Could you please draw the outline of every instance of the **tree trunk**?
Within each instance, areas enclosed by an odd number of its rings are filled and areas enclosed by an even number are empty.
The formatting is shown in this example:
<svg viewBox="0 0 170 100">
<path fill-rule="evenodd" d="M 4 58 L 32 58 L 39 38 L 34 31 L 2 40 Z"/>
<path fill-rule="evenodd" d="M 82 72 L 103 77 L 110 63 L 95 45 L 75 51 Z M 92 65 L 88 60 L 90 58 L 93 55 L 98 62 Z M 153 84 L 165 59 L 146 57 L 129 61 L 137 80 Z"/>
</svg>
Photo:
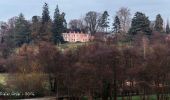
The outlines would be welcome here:
<svg viewBox="0 0 170 100">
<path fill-rule="evenodd" d="M 93 100 L 93 98 L 89 90 L 88 96 L 88 100 Z"/>
<path fill-rule="evenodd" d="M 54 90 L 54 86 L 53 79 L 50 73 L 49 75 L 49 79 L 50 89 L 52 93 Z"/>
<path fill-rule="evenodd" d="M 114 100 L 117 100 L 117 88 L 116 81 L 116 77 L 114 80 Z"/>
</svg>

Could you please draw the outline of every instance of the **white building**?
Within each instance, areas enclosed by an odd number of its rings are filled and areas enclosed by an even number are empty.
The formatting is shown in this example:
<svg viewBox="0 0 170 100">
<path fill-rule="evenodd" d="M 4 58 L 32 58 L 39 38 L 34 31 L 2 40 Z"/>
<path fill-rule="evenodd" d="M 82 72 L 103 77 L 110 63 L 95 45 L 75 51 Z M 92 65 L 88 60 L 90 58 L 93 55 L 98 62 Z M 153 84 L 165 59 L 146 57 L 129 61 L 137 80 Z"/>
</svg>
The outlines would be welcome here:
<svg viewBox="0 0 170 100">
<path fill-rule="evenodd" d="M 94 37 L 89 34 L 81 33 L 77 32 L 79 33 L 74 32 L 71 32 L 67 33 L 62 33 L 64 40 L 70 42 L 87 42 L 93 40 Z"/>
</svg>

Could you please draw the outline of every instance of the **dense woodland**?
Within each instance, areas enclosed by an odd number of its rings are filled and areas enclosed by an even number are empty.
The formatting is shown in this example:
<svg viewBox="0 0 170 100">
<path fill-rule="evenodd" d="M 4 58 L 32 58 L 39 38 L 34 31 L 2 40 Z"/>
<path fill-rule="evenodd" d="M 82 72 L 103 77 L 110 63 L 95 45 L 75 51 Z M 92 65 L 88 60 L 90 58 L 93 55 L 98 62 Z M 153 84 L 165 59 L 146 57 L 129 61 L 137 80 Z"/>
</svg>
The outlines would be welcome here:
<svg viewBox="0 0 170 100">
<path fill-rule="evenodd" d="M 150 21 L 148 17 L 142 12 L 136 12 L 134 16 L 131 19 L 131 14 L 129 8 L 120 8 L 117 12 L 113 22 L 110 22 L 109 15 L 107 11 L 100 13 L 94 11 L 90 11 L 85 14 L 84 18 L 74 19 L 67 24 L 65 17 L 65 13 L 60 13 L 58 6 L 56 7 L 53 19 L 49 15 L 48 5 L 46 2 L 43 7 L 42 16 L 33 16 L 31 21 L 25 19 L 23 14 L 12 18 L 7 22 L 1 22 L 0 63 L 0 69 L 1 73 L 8 73 L 6 84 L 0 86 L 1 90 L 7 93 L 13 91 L 24 93 L 25 92 L 34 92 L 33 97 L 42 96 L 55 96 L 58 98 L 66 97 L 75 100 L 81 99 L 96 100 L 98 99 L 103 100 L 132 100 L 132 96 L 139 96 L 140 100 L 152 100 L 150 95 L 155 95 L 157 100 L 169 100 L 170 90 L 170 35 L 169 37 L 170 30 L 168 20 L 166 27 L 163 27 L 164 22 L 160 14 L 157 15 L 155 21 Z M 94 41 L 89 42 L 75 48 L 69 49 L 70 48 L 61 49 L 60 46 L 66 44 L 61 34 L 68 31 L 82 31 L 88 34 L 91 34 L 95 36 Z M 102 33 L 108 36 L 104 39 L 101 38 L 104 37 L 96 34 Z M 22 94 L 21 98 L 27 98 L 28 96 Z M 109 23 L 112 23 L 111 27 Z"/>
</svg>

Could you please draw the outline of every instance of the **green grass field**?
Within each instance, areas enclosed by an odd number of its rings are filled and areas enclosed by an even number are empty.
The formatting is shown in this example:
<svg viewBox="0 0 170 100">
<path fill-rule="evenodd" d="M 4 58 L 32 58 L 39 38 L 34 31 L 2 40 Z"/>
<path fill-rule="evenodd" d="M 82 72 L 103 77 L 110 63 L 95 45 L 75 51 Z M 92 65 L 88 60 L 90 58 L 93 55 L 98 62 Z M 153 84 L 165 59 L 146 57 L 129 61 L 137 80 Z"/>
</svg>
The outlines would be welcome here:
<svg viewBox="0 0 170 100">
<path fill-rule="evenodd" d="M 0 74 L 0 84 L 5 85 L 6 85 L 6 81 L 7 81 L 8 74 L 4 73 L 6 74 Z"/>
<path fill-rule="evenodd" d="M 90 43 L 92 42 L 85 42 L 83 43 L 69 43 L 61 44 L 58 46 L 57 46 L 60 50 L 64 51 L 62 50 L 69 49 L 76 49 L 76 48 Z"/>
<path fill-rule="evenodd" d="M 149 100 L 156 100 L 156 95 L 150 95 L 149 98 Z M 134 96 L 133 95 L 132 100 L 141 100 L 140 97 L 141 96 Z M 118 100 L 122 100 L 122 97 L 118 97 Z M 126 100 L 128 100 L 126 96 L 125 99 Z"/>
</svg>

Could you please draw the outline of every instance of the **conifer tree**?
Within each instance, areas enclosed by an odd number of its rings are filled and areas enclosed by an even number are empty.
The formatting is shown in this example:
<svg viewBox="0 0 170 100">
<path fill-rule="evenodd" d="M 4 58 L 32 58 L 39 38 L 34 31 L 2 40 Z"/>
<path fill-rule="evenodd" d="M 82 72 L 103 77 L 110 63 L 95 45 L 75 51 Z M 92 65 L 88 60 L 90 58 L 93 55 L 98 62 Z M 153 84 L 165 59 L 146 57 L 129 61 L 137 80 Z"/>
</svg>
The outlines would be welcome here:
<svg viewBox="0 0 170 100">
<path fill-rule="evenodd" d="M 163 20 L 160 14 L 159 13 L 156 17 L 155 25 L 154 30 L 159 32 L 163 32 Z"/>
<path fill-rule="evenodd" d="M 120 21 L 118 17 L 119 16 L 115 16 L 114 22 L 113 25 L 113 32 L 116 33 L 120 33 L 121 26 L 120 25 Z"/>
<path fill-rule="evenodd" d="M 107 11 L 104 11 L 104 12 L 101 17 L 99 21 L 100 21 L 99 24 L 99 25 L 104 31 L 104 28 L 107 33 L 107 28 L 109 27 L 108 23 L 109 25 L 109 18 L 108 20 L 109 15 Z"/>
<path fill-rule="evenodd" d="M 27 20 L 26 22 L 24 15 L 21 13 L 17 19 L 15 24 L 14 35 L 15 44 L 18 46 L 20 46 L 25 43 L 29 43 L 30 41 L 31 32 L 30 29 L 30 22 L 29 24 Z"/>
<path fill-rule="evenodd" d="M 140 12 L 136 12 L 134 18 L 133 16 L 131 27 L 129 31 L 130 36 L 131 35 L 135 35 L 139 32 L 141 32 L 145 34 L 146 35 L 151 35 L 150 22 L 148 18 L 149 17 L 144 16 L 146 15 Z"/>
<path fill-rule="evenodd" d="M 42 24 L 44 24 L 50 21 L 49 8 L 47 3 L 45 3 L 43 7 L 42 20 Z"/>
<path fill-rule="evenodd" d="M 32 40 L 34 43 L 38 41 L 38 38 L 40 34 L 41 18 L 38 16 L 33 16 L 32 19 L 31 32 L 31 36 Z"/>
<path fill-rule="evenodd" d="M 52 31 L 53 33 L 52 38 L 54 43 L 57 44 L 61 42 L 61 43 L 65 41 L 64 40 L 62 36 L 62 34 L 65 30 L 66 32 L 67 24 L 65 18 L 65 13 L 60 14 L 60 12 L 58 6 L 57 4 L 57 6 L 54 13 L 54 18 L 52 26 Z"/>
<path fill-rule="evenodd" d="M 166 29 L 166 33 L 169 34 L 170 32 L 169 21 L 167 21 Z"/>
<path fill-rule="evenodd" d="M 52 34 L 51 31 L 51 19 L 50 18 L 48 5 L 46 2 L 43 7 L 42 20 L 41 24 L 40 33 L 39 39 L 40 41 L 44 41 L 49 42 L 51 39 Z"/>
</svg>

